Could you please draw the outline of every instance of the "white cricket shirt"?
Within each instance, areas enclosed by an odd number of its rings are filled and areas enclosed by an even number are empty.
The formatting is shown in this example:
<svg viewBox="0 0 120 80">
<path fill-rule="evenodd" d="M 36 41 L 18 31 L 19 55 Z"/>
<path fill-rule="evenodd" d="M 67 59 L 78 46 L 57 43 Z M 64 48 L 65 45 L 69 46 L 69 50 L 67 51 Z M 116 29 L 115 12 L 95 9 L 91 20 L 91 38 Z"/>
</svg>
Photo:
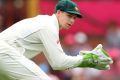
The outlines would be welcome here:
<svg viewBox="0 0 120 80">
<path fill-rule="evenodd" d="M 82 57 L 80 56 L 67 56 L 64 52 L 60 44 L 59 39 L 59 26 L 57 18 L 55 14 L 51 15 L 53 16 L 43 15 L 39 15 L 35 17 L 22 20 L 16 23 L 7 29 L 0 33 L 0 40 L 3 40 L 18 50 L 22 55 L 26 55 L 30 58 L 35 56 L 36 55 L 41 52 L 44 52 L 44 54 L 48 60 L 48 61 L 54 70 L 55 69 L 59 70 L 64 69 L 71 68 L 75 67 L 81 63 L 82 59 Z"/>
</svg>

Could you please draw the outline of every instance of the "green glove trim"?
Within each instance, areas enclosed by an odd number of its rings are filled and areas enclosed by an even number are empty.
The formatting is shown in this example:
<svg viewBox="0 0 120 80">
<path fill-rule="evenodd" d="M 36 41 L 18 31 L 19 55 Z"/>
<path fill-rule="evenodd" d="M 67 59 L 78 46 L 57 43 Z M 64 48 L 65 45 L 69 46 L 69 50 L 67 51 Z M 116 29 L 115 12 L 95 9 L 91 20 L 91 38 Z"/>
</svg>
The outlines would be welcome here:
<svg viewBox="0 0 120 80">
<path fill-rule="evenodd" d="M 83 62 L 77 67 L 91 67 L 91 68 L 95 67 L 98 63 L 99 57 L 96 55 L 91 53 L 89 54 L 84 54 L 83 57 Z"/>
</svg>

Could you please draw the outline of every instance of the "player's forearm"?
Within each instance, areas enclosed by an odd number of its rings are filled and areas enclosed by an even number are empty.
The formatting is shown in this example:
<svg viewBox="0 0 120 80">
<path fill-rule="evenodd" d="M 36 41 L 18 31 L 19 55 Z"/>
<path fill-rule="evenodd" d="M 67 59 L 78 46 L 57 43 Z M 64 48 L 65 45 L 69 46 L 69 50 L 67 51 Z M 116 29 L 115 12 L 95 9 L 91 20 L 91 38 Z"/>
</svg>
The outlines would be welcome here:
<svg viewBox="0 0 120 80">
<path fill-rule="evenodd" d="M 82 62 L 83 58 L 82 56 L 72 56 L 62 55 L 61 57 L 57 56 L 59 57 L 53 57 L 55 58 L 51 60 L 54 60 L 50 62 L 51 65 L 54 70 L 62 70 L 71 68 L 75 68 L 76 67 Z"/>
<path fill-rule="evenodd" d="M 80 64 L 81 60 L 82 62 L 82 57 L 78 56 L 74 57 L 65 55 L 64 51 L 63 51 L 61 46 L 60 43 L 55 42 L 60 39 L 58 38 L 59 37 L 54 35 L 54 33 L 53 35 L 51 31 L 47 30 L 41 30 L 39 36 L 40 38 L 41 36 L 41 41 L 42 41 L 45 47 L 45 51 L 44 52 L 46 57 L 48 61 L 52 67 L 54 69 L 58 70 L 70 68 L 75 67 L 79 64 Z"/>
</svg>

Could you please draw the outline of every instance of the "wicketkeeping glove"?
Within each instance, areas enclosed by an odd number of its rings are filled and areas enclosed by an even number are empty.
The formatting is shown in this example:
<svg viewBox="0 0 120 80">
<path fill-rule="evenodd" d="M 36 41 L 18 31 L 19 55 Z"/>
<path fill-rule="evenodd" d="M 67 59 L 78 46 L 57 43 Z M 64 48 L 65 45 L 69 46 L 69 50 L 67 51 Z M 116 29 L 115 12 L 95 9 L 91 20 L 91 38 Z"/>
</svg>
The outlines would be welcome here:
<svg viewBox="0 0 120 80">
<path fill-rule="evenodd" d="M 80 56 L 83 56 L 83 60 L 82 63 L 77 67 L 90 68 L 94 68 L 102 70 L 109 69 L 108 63 L 105 62 L 109 59 L 103 59 L 105 58 L 100 59 L 100 57 L 92 53 L 88 54 L 84 54 Z"/>
<path fill-rule="evenodd" d="M 95 68 L 101 70 L 105 70 L 110 69 L 110 66 L 109 65 L 113 63 L 112 59 L 110 57 L 104 49 L 103 49 L 101 44 L 99 44 L 94 50 L 90 51 L 80 51 L 80 55 L 83 56 L 83 62 L 78 66 L 80 67 L 84 67 Z"/>
<path fill-rule="evenodd" d="M 113 62 L 112 58 L 111 58 L 107 52 L 101 47 L 103 47 L 100 43 L 96 48 L 92 50 L 92 53 L 97 55 L 101 58 L 108 58 L 110 60 L 106 61 L 110 64 L 114 63 Z"/>
</svg>

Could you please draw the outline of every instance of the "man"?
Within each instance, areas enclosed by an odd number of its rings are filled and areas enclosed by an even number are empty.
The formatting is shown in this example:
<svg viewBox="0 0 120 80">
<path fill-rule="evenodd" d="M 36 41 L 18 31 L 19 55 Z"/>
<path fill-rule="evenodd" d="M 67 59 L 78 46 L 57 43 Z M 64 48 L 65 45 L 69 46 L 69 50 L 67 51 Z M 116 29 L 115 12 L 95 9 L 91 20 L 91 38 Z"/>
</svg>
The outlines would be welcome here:
<svg viewBox="0 0 120 80">
<path fill-rule="evenodd" d="M 112 60 L 109 58 L 108 57 L 102 58 L 97 55 L 93 54 L 94 53 L 88 52 L 86 52 L 91 54 L 86 54 L 75 56 L 67 56 L 64 52 L 60 44 L 59 39 L 59 30 L 63 28 L 66 29 L 70 28 L 70 27 L 74 22 L 76 18 L 80 18 L 82 17 L 76 4 L 73 2 L 69 0 L 60 0 L 56 6 L 56 12 L 52 16 L 44 15 L 39 15 L 35 17 L 22 20 L 16 23 L 4 31 L 0 33 L 0 61 L 5 64 L 4 65 L 5 70 L 10 74 L 9 76 L 16 80 L 50 80 L 50 78 L 33 62 L 27 58 L 25 56 L 26 53 L 29 57 L 32 57 L 36 55 L 38 53 L 43 52 L 51 66 L 54 70 L 63 70 L 71 68 L 80 67 L 87 67 L 99 69 L 106 69 L 110 68 L 108 67 Z M 81 52 L 84 53 L 84 52 L 85 51 Z"/>
</svg>

